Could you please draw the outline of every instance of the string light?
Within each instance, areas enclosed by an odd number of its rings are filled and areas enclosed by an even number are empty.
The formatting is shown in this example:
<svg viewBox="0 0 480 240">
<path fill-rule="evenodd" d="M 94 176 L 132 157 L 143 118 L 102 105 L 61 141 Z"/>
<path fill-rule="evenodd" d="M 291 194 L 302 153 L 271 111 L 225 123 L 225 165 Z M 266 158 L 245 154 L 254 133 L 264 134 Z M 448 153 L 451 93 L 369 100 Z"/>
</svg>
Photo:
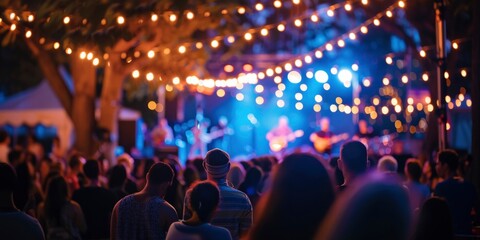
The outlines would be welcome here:
<svg viewBox="0 0 480 240">
<path fill-rule="evenodd" d="M 178 48 L 178 52 L 182 54 L 184 54 L 186 51 L 186 47 L 185 46 L 181 46 Z"/>
<path fill-rule="evenodd" d="M 364 34 L 368 33 L 368 28 L 366 26 L 362 26 L 360 29 L 363 34 Z"/>
<path fill-rule="evenodd" d="M 27 38 L 30 38 L 32 36 L 32 32 L 29 30 L 27 30 L 25 34 L 26 39 Z"/>
<path fill-rule="evenodd" d="M 175 77 L 172 79 L 172 83 L 175 85 L 181 84 L 180 83 L 180 78 L 179 77 Z"/>
<path fill-rule="evenodd" d="M 277 26 L 277 30 L 280 32 L 286 31 L 285 30 L 285 25 L 284 24 L 280 24 Z"/>
<path fill-rule="evenodd" d="M 85 59 L 87 55 L 88 54 L 84 51 L 82 51 L 79 56 L 81 60 L 82 59 Z"/>
<path fill-rule="evenodd" d="M 212 48 L 216 48 L 219 47 L 219 41 L 215 40 L 213 40 L 210 45 L 211 45 Z"/>
<path fill-rule="evenodd" d="M 327 14 L 329 17 L 333 17 L 334 15 L 334 11 L 331 9 L 330 8 L 327 12 Z"/>
<path fill-rule="evenodd" d="M 268 34 L 268 29 L 264 28 L 261 30 L 261 35 L 263 36 L 267 36 Z"/>
<path fill-rule="evenodd" d="M 351 11 L 352 9 L 352 8 L 351 4 L 347 3 L 344 5 L 345 10 L 347 11 Z"/>
<path fill-rule="evenodd" d="M 455 50 L 459 48 L 459 46 L 457 42 L 453 42 L 452 45 L 453 49 L 455 49 Z"/>
<path fill-rule="evenodd" d="M 135 78 L 139 78 L 140 74 L 139 70 L 134 70 L 132 73 L 132 77 Z"/>
<path fill-rule="evenodd" d="M 187 19 L 192 20 L 194 17 L 194 13 L 189 11 L 189 13 L 188 11 L 186 15 Z"/>
<path fill-rule="evenodd" d="M 169 21 L 173 23 L 174 22 L 177 20 L 177 16 L 174 14 L 170 14 L 169 19 Z"/>
<path fill-rule="evenodd" d="M 294 25 L 297 27 L 301 27 L 302 25 L 302 21 L 300 19 L 296 19 L 294 22 Z"/>
<path fill-rule="evenodd" d="M 125 22 L 125 18 L 122 16 L 118 16 L 117 18 L 117 22 L 119 25 L 123 25 Z"/>
<path fill-rule="evenodd" d="M 158 19 L 158 15 L 156 14 L 152 14 L 151 16 L 151 20 L 152 22 L 156 22 Z"/>
<path fill-rule="evenodd" d="M 279 8 L 282 7 L 282 2 L 279 0 L 275 0 L 273 4 L 275 8 Z"/>
<path fill-rule="evenodd" d="M 63 23 L 65 24 L 69 24 L 71 19 L 69 18 L 71 17 L 67 16 L 63 18 Z M 118 24 L 124 24 L 122 23 L 124 22 L 120 23 Z M 117 20 L 118 22 L 118 19 Z"/>
<path fill-rule="evenodd" d="M 352 32 L 353 33 L 349 33 L 349 39 L 351 40 L 355 40 L 356 38 L 356 34 Z"/>
<path fill-rule="evenodd" d="M 260 3 L 258 3 L 255 5 L 255 9 L 258 11 L 262 11 L 264 8 L 264 6 Z"/>
<path fill-rule="evenodd" d="M 385 59 L 386 63 L 390 65 L 393 63 L 393 59 L 389 56 L 388 55 Z"/>
<path fill-rule="evenodd" d="M 426 52 L 424 50 L 420 50 L 420 52 L 419 53 L 422 58 L 426 57 Z"/>
<path fill-rule="evenodd" d="M 249 41 L 252 40 L 253 37 L 252 34 L 247 32 L 247 34 L 246 32 L 244 36 L 245 40 Z"/>
</svg>

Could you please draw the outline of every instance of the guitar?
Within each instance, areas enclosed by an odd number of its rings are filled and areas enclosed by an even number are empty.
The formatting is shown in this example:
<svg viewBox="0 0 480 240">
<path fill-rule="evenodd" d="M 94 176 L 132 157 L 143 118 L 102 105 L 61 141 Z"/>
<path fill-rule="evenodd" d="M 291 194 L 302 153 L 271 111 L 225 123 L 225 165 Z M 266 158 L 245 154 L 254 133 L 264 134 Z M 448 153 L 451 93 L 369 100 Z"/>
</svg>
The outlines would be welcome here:
<svg viewBox="0 0 480 240">
<path fill-rule="evenodd" d="M 318 152 L 322 153 L 331 148 L 332 145 L 341 141 L 345 140 L 349 138 L 349 135 L 346 133 L 343 134 L 335 135 L 331 137 L 326 138 L 318 137 L 316 134 L 312 134 L 311 141 L 312 141 L 317 152 Z"/>
<path fill-rule="evenodd" d="M 203 140 L 207 143 L 209 143 L 218 138 L 222 137 L 226 135 L 232 135 L 234 134 L 234 130 L 230 128 L 226 128 L 212 131 L 204 136 L 204 138 Z"/>
<path fill-rule="evenodd" d="M 297 138 L 302 137 L 304 134 L 305 133 L 301 130 L 297 130 L 292 133 L 282 136 L 278 136 L 272 137 L 269 141 L 269 146 L 271 151 L 274 152 L 278 152 L 284 149 L 288 146 L 288 142 L 290 142 L 296 139 Z"/>
</svg>

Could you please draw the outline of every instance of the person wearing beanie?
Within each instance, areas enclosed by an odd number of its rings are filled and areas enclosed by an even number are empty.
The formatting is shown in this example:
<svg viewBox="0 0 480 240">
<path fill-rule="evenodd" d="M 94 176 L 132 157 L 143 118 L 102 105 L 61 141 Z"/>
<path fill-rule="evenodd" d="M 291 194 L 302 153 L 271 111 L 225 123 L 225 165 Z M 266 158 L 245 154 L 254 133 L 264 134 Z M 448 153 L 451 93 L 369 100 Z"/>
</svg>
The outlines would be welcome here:
<svg viewBox="0 0 480 240">
<path fill-rule="evenodd" d="M 229 230 L 232 237 L 232 239 L 240 239 L 249 229 L 253 221 L 252 206 L 248 197 L 246 194 L 229 186 L 226 179 L 230 168 L 230 156 L 223 150 L 216 148 L 207 152 L 203 164 L 207 174 L 207 178 L 217 184 L 220 191 L 220 203 L 217 210 L 214 214 L 212 219 L 211 224 L 216 226 L 223 227 Z M 190 209 L 184 209 L 184 214 L 183 219 L 189 219 L 191 215 Z M 186 192 L 185 203 L 189 202 L 190 192 Z M 187 203 L 183 205 L 188 207 Z"/>
</svg>

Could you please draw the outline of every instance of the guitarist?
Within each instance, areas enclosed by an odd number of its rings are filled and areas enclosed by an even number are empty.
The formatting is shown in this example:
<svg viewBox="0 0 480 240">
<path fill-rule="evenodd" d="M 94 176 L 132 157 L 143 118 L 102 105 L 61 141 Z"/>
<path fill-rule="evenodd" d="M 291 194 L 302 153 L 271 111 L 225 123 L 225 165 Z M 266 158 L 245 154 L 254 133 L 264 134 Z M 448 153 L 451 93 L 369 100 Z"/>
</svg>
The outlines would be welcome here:
<svg viewBox="0 0 480 240">
<path fill-rule="evenodd" d="M 271 141 L 276 141 L 277 139 L 282 140 L 286 140 L 281 142 L 289 143 L 287 141 L 291 141 L 295 138 L 291 139 L 290 139 L 293 132 L 291 128 L 289 127 L 288 122 L 288 118 L 285 116 L 281 116 L 279 119 L 278 124 L 277 126 L 269 131 L 266 136 L 267 140 L 271 143 L 273 142 Z M 281 146 L 279 150 L 281 150 L 285 148 L 287 146 Z M 273 151 L 277 151 L 276 149 L 272 149 Z"/>
<path fill-rule="evenodd" d="M 311 134 L 310 137 L 310 141 L 315 142 L 323 139 L 328 141 L 325 141 L 327 145 L 324 148 L 323 152 L 320 153 L 331 155 L 332 147 L 332 145 L 330 141 L 329 141 L 334 135 L 332 131 L 330 131 L 330 122 L 328 118 L 322 118 L 320 121 L 320 130 Z"/>
</svg>

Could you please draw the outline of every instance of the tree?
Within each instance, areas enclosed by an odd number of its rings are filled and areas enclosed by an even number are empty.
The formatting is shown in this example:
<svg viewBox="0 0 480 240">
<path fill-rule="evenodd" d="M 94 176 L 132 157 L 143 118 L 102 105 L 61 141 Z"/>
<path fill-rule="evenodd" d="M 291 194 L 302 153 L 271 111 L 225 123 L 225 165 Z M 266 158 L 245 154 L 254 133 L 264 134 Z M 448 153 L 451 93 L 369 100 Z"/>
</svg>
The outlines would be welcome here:
<svg viewBox="0 0 480 240">
<path fill-rule="evenodd" d="M 150 1 L 132 0 L 122 1 L 110 0 L 100 1 L 96 0 L 18 1 L 0 1 L 4 31 L 2 45 L 8 45 L 21 38 L 25 42 L 37 60 L 41 70 L 74 123 L 75 131 L 75 149 L 91 156 L 95 151 L 93 132 L 97 128 L 103 128 L 115 133 L 123 83 L 133 70 L 148 71 L 161 81 L 154 81 L 150 84 L 153 89 L 160 84 L 171 84 L 175 77 L 185 77 L 189 75 L 209 76 L 203 65 L 210 56 L 210 48 L 195 47 L 195 42 L 201 42 L 206 38 L 219 35 L 223 35 L 236 31 L 239 27 L 234 16 L 226 17 L 225 12 L 235 12 L 238 6 L 237 1 L 225 1 L 221 2 L 211 1 L 184 1 L 166 0 Z M 97 71 L 103 68 L 104 74 L 100 105 L 101 111 L 99 123 L 95 124 L 94 116 L 96 93 Z M 74 91 L 70 92 L 63 78 L 57 70 L 59 65 L 68 65 L 74 84 Z"/>
</svg>

